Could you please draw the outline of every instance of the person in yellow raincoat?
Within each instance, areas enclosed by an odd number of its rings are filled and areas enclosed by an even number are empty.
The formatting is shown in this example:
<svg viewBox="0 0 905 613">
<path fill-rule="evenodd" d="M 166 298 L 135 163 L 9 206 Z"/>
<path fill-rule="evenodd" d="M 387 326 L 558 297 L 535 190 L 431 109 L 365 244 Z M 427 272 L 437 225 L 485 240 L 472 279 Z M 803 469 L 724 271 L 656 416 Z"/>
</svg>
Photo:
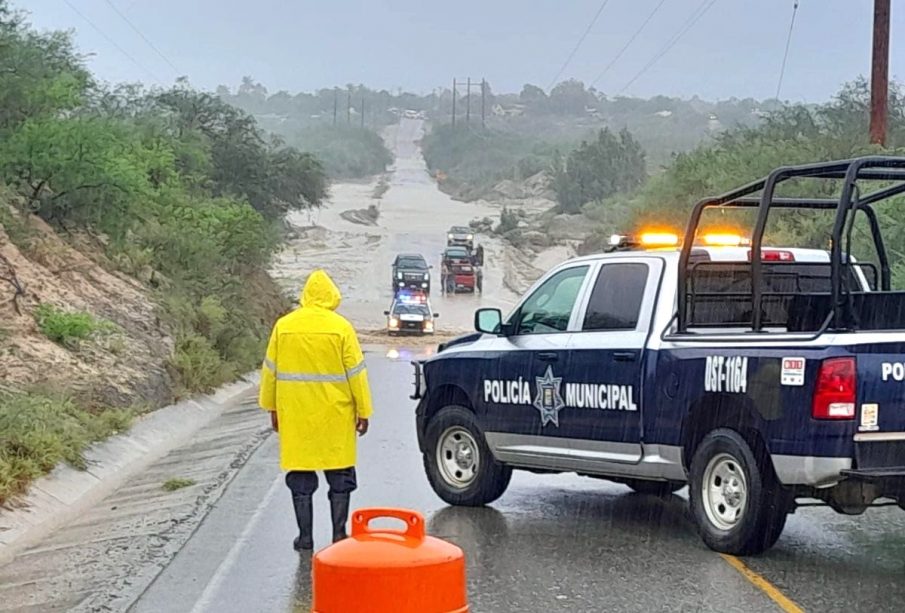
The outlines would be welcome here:
<svg viewBox="0 0 905 613">
<path fill-rule="evenodd" d="M 328 483 L 334 542 L 345 538 L 351 492 L 356 489 L 356 434 L 365 435 L 372 412 L 372 401 L 362 352 L 355 331 L 348 321 L 335 312 L 342 299 L 338 288 L 324 271 L 318 269 L 310 275 L 301 294 L 301 307 L 277 320 L 271 335 L 261 373 L 259 405 L 270 413 L 274 429 L 280 434 L 280 467 L 287 472 L 286 482 L 291 492 L 299 530 L 293 546 L 299 551 L 313 549 L 312 522 L 313 518 L 312 495 L 318 487 L 317 471 L 324 471 Z"/>
</svg>

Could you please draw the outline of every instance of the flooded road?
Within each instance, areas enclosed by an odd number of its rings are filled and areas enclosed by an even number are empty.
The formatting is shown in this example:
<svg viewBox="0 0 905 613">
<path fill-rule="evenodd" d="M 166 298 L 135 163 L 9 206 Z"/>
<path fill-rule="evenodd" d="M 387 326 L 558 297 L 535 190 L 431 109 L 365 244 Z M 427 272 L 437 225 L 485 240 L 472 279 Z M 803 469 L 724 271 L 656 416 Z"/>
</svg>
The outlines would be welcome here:
<svg viewBox="0 0 905 613">
<path fill-rule="evenodd" d="M 333 277 L 343 294 L 343 302 L 339 311 L 363 331 L 379 330 L 386 322 L 383 312 L 391 303 L 392 262 L 397 253 L 421 253 L 432 267 L 432 287 L 439 288 L 440 255 L 445 247 L 447 231 L 452 225 L 467 225 L 472 219 L 490 217 L 497 223 L 501 209 L 488 204 L 458 202 L 441 192 L 428 172 L 419 145 L 424 129 L 423 120 L 403 119 L 400 124 L 388 127 L 383 136 L 395 155 L 395 164 L 388 172 L 388 189 L 379 201 L 373 197 L 379 180 L 333 185 L 331 200 L 324 208 L 313 213 L 297 212 L 288 219 L 300 235 L 288 244 L 271 273 L 288 292 L 295 293 L 313 269 L 322 267 Z M 435 290 L 430 297 L 433 310 L 440 313 L 438 333 L 454 333 L 472 330 L 473 311 L 480 306 L 500 307 L 506 312 L 518 297 L 504 285 L 504 275 L 519 273 L 500 240 L 476 234 L 476 243 L 485 246 L 484 294 L 461 293 L 445 297 Z M 366 208 L 372 203 L 378 206 L 380 213 L 375 226 L 354 223 L 341 216 L 346 211 Z"/>
</svg>

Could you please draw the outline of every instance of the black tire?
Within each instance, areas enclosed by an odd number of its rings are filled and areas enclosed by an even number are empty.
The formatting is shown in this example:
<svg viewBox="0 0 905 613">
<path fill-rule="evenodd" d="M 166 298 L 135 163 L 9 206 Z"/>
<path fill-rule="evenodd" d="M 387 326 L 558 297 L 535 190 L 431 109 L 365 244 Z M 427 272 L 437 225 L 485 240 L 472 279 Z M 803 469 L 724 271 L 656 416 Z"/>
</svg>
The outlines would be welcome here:
<svg viewBox="0 0 905 613">
<path fill-rule="evenodd" d="M 511 468 L 496 461 L 486 443 L 483 433 L 477 424 L 474 414 L 469 410 L 461 406 L 451 405 L 443 408 L 430 419 L 425 430 L 425 450 L 423 457 L 425 471 L 431 486 L 437 495 L 448 504 L 463 506 L 480 506 L 488 504 L 499 498 L 506 490 L 511 478 Z M 461 438 L 475 450 L 476 463 L 470 479 L 463 473 L 463 484 L 456 484 L 451 481 L 456 475 L 449 476 L 439 464 L 441 438 L 454 438 L 457 429 Z M 471 436 L 471 441 L 467 441 L 466 433 Z M 454 458 L 450 456 L 448 461 L 455 462 Z"/>
<path fill-rule="evenodd" d="M 634 479 L 623 482 L 634 491 L 640 494 L 661 497 L 665 497 L 670 495 L 681 489 L 685 484 L 681 482 L 669 481 L 658 481 Z"/>
<path fill-rule="evenodd" d="M 781 534 L 790 508 L 788 503 L 789 497 L 776 478 L 768 458 L 757 459 L 748 442 L 736 431 L 729 429 L 717 429 L 706 435 L 695 451 L 691 464 L 689 479 L 689 493 L 691 510 L 698 531 L 707 546 L 721 553 L 736 555 L 748 555 L 759 554 L 773 546 Z M 736 520 L 728 527 L 719 525 L 708 515 L 707 504 L 703 491 L 705 478 L 717 483 L 724 482 L 718 474 L 707 475 L 711 462 L 719 462 L 721 458 L 734 472 L 743 474 L 746 485 L 747 495 L 745 502 L 736 510 Z M 727 509 L 730 513 L 733 507 L 722 504 L 711 504 L 714 510 Z"/>
</svg>

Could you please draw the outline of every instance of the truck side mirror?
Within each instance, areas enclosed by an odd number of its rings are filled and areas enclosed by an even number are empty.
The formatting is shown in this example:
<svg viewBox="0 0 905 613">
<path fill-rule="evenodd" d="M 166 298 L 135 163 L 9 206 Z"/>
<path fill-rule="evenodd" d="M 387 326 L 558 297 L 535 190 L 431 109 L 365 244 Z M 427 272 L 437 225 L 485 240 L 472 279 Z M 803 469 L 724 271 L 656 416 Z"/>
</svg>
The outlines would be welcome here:
<svg viewBox="0 0 905 613">
<path fill-rule="evenodd" d="M 383 312 L 385 316 L 389 316 L 390 315 L 390 311 L 388 310 L 386 310 Z"/>
<path fill-rule="evenodd" d="M 475 311 L 474 325 L 477 332 L 500 335 L 502 327 L 502 314 L 499 308 L 482 308 Z"/>
<path fill-rule="evenodd" d="M 432 313 L 432 317 L 435 318 L 439 318 L 440 316 L 440 314 L 435 312 L 436 313 Z"/>
</svg>

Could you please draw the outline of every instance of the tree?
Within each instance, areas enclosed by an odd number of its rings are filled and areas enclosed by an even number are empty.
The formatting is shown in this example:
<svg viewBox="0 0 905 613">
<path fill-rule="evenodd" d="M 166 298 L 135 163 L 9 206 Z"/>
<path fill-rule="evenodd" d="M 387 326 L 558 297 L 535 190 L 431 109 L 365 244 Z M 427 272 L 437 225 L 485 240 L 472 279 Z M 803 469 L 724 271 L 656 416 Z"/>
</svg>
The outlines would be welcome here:
<svg viewBox="0 0 905 613">
<path fill-rule="evenodd" d="M 646 177 L 645 155 L 640 145 L 626 129 L 617 136 L 607 129 L 601 129 L 594 141 L 584 141 L 570 153 L 564 162 L 559 156 L 554 161 L 551 171 L 553 178 L 552 186 L 562 212 L 574 214 L 580 212 L 582 206 L 589 202 L 608 198 L 616 194 L 632 190 L 640 186 Z"/>
<path fill-rule="evenodd" d="M 97 119 L 34 118 L 26 120 L 22 126 L 0 144 L 0 176 L 22 195 L 31 211 L 36 212 L 49 221 L 75 220 L 100 225 L 108 229 L 126 224 L 126 210 L 148 186 L 150 156 L 131 143 L 131 138 L 122 127 L 113 122 Z"/>
<path fill-rule="evenodd" d="M 530 84 L 525 84 L 522 89 L 519 95 L 520 101 L 525 105 L 537 108 L 541 108 L 547 103 L 547 95 L 543 89 L 537 86 Z"/>
<path fill-rule="evenodd" d="M 83 95 L 91 79 L 75 52 L 69 34 L 61 32 L 39 33 L 29 29 L 22 14 L 11 10 L 6 0 L 0 0 L 0 132 L 10 130 L 32 116 L 72 110 L 83 101 Z"/>
<path fill-rule="evenodd" d="M 548 107 L 551 112 L 559 114 L 576 115 L 583 115 L 587 107 L 596 104 L 597 99 L 592 93 L 587 90 L 582 82 L 573 79 L 569 79 L 558 84 L 551 90 L 548 103 Z"/>
</svg>

